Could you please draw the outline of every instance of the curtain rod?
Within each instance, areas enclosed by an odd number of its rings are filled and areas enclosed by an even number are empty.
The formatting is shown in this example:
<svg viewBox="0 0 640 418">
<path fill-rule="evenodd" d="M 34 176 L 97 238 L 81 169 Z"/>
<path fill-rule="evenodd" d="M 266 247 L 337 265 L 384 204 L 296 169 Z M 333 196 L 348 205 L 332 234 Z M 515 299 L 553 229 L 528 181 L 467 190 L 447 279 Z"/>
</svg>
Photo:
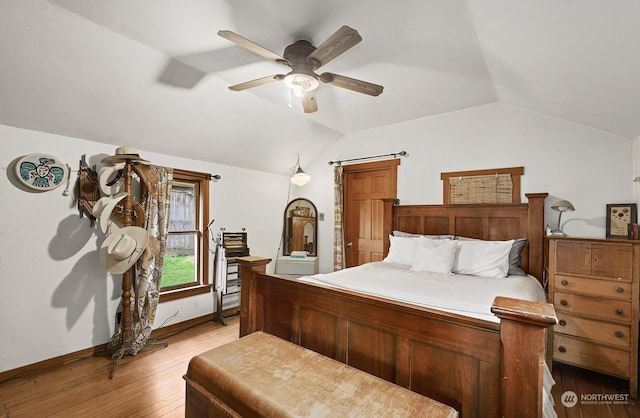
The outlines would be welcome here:
<svg viewBox="0 0 640 418">
<path fill-rule="evenodd" d="M 336 161 L 329 161 L 328 164 L 331 165 L 340 165 L 345 162 L 359 161 L 363 160 L 376 159 L 384 157 L 390 157 L 388 156 L 395 158 L 398 156 L 406 156 L 408 152 L 404 151 L 400 151 L 402 152 L 381 155 L 365 157 L 348 159 Z"/>
</svg>

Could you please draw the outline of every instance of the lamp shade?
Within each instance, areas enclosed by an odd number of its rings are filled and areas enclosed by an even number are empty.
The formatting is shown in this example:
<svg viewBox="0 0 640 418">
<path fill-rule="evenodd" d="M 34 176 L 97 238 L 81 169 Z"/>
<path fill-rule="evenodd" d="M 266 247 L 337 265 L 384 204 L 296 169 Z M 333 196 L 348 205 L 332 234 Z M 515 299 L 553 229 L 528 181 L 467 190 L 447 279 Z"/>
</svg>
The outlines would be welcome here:
<svg viewBox="0 0 640 418">
<path fill-rule="evenodd" d="M 562 201 L 558 201 L 551 205 L 551 209 L 561 212 L 566 212 L 575 211 L 575 209 L 572 203 L 566 200 L 560 200 Z"/>
<path fill-rule="evenodd" d="M 294 175 L 291 176 L 290 180 L 292 184 L 300 186 L 303 186 L 310 182 L 311 178 L 311 176 L 305 172 L 298 166 L 297 170 Z"/>
</svg>

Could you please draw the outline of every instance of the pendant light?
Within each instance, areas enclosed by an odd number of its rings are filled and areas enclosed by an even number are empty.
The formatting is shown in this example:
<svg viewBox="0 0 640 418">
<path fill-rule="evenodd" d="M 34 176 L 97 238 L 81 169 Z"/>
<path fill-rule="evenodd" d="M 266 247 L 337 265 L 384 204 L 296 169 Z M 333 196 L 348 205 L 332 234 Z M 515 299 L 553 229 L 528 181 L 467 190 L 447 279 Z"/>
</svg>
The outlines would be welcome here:
<svg viewBox="0 0 640 418">
<path fill-rule="evenodd" d="M 303 186 L 310 182 L 311 176 L 302 169 L 300 165 L 299 154 L 296 164 L 293 169 L 293 174 L 290 179 L 291 183 L 298 186 Z"/>
</svg>

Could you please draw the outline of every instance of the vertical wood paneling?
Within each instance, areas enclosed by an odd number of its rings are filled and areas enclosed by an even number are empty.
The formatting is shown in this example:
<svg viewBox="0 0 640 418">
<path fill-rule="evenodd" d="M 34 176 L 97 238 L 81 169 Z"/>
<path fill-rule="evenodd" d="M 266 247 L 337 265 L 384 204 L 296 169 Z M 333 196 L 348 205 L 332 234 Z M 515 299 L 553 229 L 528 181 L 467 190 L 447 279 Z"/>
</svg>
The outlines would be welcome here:
<svg viewBox="0 0 640 418">
<path fill-rule="evenodd" d="M 395 363 L 396 348 L 395 343 L 396 340 L 393 334 L 380 331 L 379 329 L 374 329 L 350 321 L 348 331 L 348 341 L 347 364 L 389 381 L 393 382 L 396 374 Z"/>
<path fill-rule="evenodd" d="M 487 396 L 480 387 L 480 372 L 478 360 L 468 356 L 417 342 L 413 342 L 411 349 L 411 390 L 452 406 L 461 413 L 461 417 L 492 417 L 496 415 L 489 415 L 479 409 L 479 397 L 482 392 L 483 397 Z M 488 403 L 497 404 L 499 398 L 487 399 Z M 425 359 L 437 359 L 437 361 L 425 361 Z M 446 385 L 441 384 L 446 381 Z"/>
<path fill-rule="evenodd" d="M 292 342 L 297 342 L 297 335 L 294 335 L 292 325 L 295 312 L 294 309 L 294 305 L 289 302 L 282 299 L 272 298 L 267 298 L 263 301 L 264 317 L 263 330 L 266 332 Z M 276 312 L 279 314 L 274 314 Z"/>
<path fill-rule="evenodd" d="M 300 309 L 300 321 L 301 325 L 300 332 L 300 345 L 314 351 L 334 359 L 338 359 L 337 344 L 339 333 L 336 316 L 310 309 Z"/>
</svg>

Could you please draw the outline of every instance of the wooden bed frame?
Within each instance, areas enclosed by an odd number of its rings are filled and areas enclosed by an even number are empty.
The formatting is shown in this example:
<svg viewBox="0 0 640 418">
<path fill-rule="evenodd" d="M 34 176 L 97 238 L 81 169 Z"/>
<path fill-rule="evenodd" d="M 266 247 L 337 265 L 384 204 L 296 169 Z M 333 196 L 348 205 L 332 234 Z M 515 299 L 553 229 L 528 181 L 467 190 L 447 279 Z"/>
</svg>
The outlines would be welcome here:
<svg viewBox="0 0 640 418">
<path fill-rule="evenodd" d="M 502 321 L 495 323 L 349 291 L 324 287 L 264 273 L 268 259 L 257 257 L 238 258 L 242 280 L 240 322 L 240 336 L 260 330 L 277 336 L 452 406 L 464 417 L 542 417 L 542 398 L 547 329 L 557 322 L 552 305 L 497 297 L 491 309 Z M 397 206 L 393 200 L 385 201 L 385 236 L 395 229 L 422 234 L 447 234 L 486 239 L 528 238 L 529 243 L 523 252 L 523 269 L 541 279 L 543 274 L 544 218 L 544 200 L 547 194 L 526 194 L 528 204 L 488 205 L 421 205 Z M 385 254 L 389 244 L 387 238 Z"/>
</svg>

